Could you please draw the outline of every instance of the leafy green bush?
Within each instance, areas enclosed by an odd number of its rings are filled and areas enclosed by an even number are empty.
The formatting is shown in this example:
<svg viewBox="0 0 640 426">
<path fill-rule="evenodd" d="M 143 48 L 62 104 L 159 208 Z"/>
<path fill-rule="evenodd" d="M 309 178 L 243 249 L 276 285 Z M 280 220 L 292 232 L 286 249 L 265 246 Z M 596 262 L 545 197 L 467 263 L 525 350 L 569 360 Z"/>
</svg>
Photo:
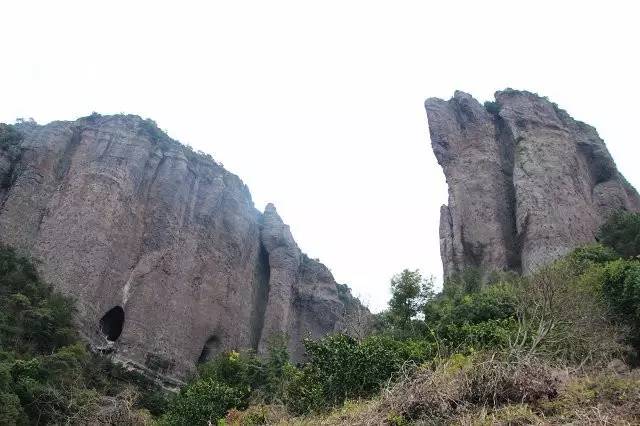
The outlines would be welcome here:
<svg viewBox="0 0 640 426">
<path fill-rule="evenodd" d="M 425 321 L 432 326 L 451 323 L 455 324 L 476 323 L 485 321 L 512 318 L 516 316 L 517 294 L 516 286 L 512 283 L 503 282 L 488 287 L 476 293 L 466 294 L 456 294 L 453 298 L 442 295 L 431 303 L 426 304 L 424 308 Z"/>
<path fill-rule="evenodd" d="M 235 407 L 243 408 L 243 394 L 241 390 L 226 385 L 209 378 L 198 380 L 184 387 L 172 402 L 168 411 L 162 420 L 163 423 L 171 425 L 206 425 L 209 420 L 215 424 L 218 420 L 223 418 L 228 410 Z"/>
<path fill-rule="evenodd" d="M 141 394 L 136 404 L 149 411 L 150 414 L 154 416 L 160 416 L 168 411 L 173 395 L 165 391 L 154 389 L 146 389 Z"/>
<path fill-rule="evenodd" d="M 308 362 L 301 371 L 296 372 L 288 388 L 288 404 L 292 411 L 299 414 L 341 404 L 347 399 L 367 397 L 373 394 L 408 362 L 419 363 L 432 357 L 435 352 L 435 345 L 426 341 L 402 341 L 386 336 L 371 336 L 360 342 L 344 334 L 337 334 L 315 341 L 306 339 L 304 343 L 308 358 Z"/>
<path fill-rule="evenodd" d="M 619 211 L 611 216 L 609 219 L 601 228 L 598 235 L 598 240 L 603 244 L 615 250 L 620 256 L 627 257 L 632 257 L 640 255 L 640 213 L 632 213 L 623 211 Z"/>
<path fill-rule="evenodd" d="M 3 391 L 7 395 L 14 395 L 20 403 L 22 414 L 32 422 L 37 421 L 43 424 L 55 424 L 60 423 L 87 410 L 87 404 L 93 404 L 92 400 L 82 396 L 88 394 L 83 381 L 83 369 L 89 357 L 83 345 L 75 345 L 61 348 L 50 355 L 43 355 L 27 359 L 18 359 L 0 364 L 0 371 L 10 372 L 10 376 L 4 379 Z M 8 398 L 15 400 L 14 396 Z"/>
<path fill-rule="evenodd" d="M 202 364 L 198 368 L 199 378 L 204 379 L 210 378 L 239 390 L 243 395 L 243 401 L 248 401 L 249 397 L 268 403 L 284 399 L 287 383 L 291 376 L 290 371 L 296 368 L 290 364 L 287 349 L 287 339 L 285 335 L 274 335 L 269 338 L 266 356 L 258 357 L 253 351 L 246 351 L 240 352 L 232 351 L 221 354 L 213 360 Z"/>
<path fill-rule="evenodd" d="M 266 380 L 263 366 L 260 360 L 251 354 L 233 351 L 222 354 L 213 360 L 199 366 L 198 370 L 199 374 L 202 379 L 211 379 L 235 388 L 241 391 L 244 396 L 243 399 L 247 398 L 251 389 L 256 388 L 263 385 Z"/>
<path fill-rule="evenodd" d="M 603 280 L 603 292 L 613 312 L 619 321 L 632 327 L 632 339 L 635 347 L 640 347 L 640 262 L 636 261 L 619 260 L 608 263 L 604 269 Z"/>
<path fill-rule="evenodd" d="M 466 353 L 485 348 L 504 348 L 508 346 L 510 339 L 517 331 L 518 288 L 517 284 L 509 282 L 501 282 L 471 293 L 465 293 L 458 291 L 447 293 L 443 293 L 424 306 L 424 320 L 429 333 L 425 338 L 431 338 L 437 342 L 441 355 L 449 355 L 458 352 Z"/>
<path fill-rule="evenodd" d="M 497 350 L 506 349 L 511 341 L 517 333 L 518 329 L 518 322 L 513 318 L 505 319 L 493 319 L 477 323 L 449 324 L 445 324 L 438 328 L 438 333 L 437 337 L 443 351 L 443 355 L 455 353 L 472 353 L 478 350 L 485 349 Z"/>
<path fill-rule="evenodd" d="M 591 244 L 585 246 L 579 247 L 569 254 L 568 257 L 570 261 L 574 262 L 574 266 L 580 271 L 582 271 L 589 266 L 595 264 L 600 264 L 615 260 L 619 258 L 619 256 L 612 248 L 599 244 Z"/>
</svg>

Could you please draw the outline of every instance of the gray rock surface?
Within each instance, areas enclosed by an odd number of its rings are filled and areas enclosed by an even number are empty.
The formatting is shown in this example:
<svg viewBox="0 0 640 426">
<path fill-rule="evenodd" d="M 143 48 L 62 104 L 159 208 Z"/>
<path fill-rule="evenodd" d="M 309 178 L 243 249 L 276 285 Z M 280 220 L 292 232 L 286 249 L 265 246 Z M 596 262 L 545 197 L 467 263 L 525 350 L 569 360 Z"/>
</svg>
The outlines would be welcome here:
<svg viewBox="0 0 640 426">
<path fill-rule="evenodd" d="M 509 89 L 495 93 L 496 102 L 486 108 L 468 94 L 457 91 L 449 101 L 433 98 L 425 102 L 433 150 L 445 174 L 449 189 L 449 204 L 441 208 L 440 236 L 441 254 L 446 277 L 471 267 L 478 268 L 486 274 L 495 271 L 510 271 L 528 273 L 566 253 L 577 246 L 594 241 L 597 230 L 613 211 L 620 209 L 640 211 L 640 198 L 634 188 L 619 173 L 604 143 L 594 128 L 574 119 L 547 99 L 528 92 Z"/>
<path fill-rule="evenodd" d="M 0 181 L 5 182 L 0 193 L 0 242 L 33 257 L 43 278 L 58 290 L 77 299 L 79 325 L 86 338 L 96 347 L 114 353 L 117 359 L 165 377 L 183 378 L 199 362 L 224 350 L 248 348 L 264 351 L 271 334 L 288 333 L 289 345 L 295 357 L 302 357 L 300 338 L 309 334 L 314 337 L 343 328 L 347 305 L 362 307 L 336 283 L 326 266 L 306 258 L 271 204 L 263 214 L 254 208 L 249 191 L 242 181 L 205 154 L 197 153 L 165 136 L 151 121 L 134 116 L 90 116 L 72 122 L 54 122 L 44 126 L 28 123 L 16 125 L 24 136 L 16 156 L 0 149 Z"/>
</svg>

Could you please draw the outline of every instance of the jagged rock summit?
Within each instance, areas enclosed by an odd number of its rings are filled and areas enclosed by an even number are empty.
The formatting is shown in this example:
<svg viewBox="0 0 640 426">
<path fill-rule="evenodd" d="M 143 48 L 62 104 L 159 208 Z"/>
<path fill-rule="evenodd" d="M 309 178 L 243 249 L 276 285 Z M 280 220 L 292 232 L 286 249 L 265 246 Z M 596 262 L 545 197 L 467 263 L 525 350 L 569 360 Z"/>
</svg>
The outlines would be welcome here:
<svg viewBox="0 0 640 426">
<path fill-rule="evenodd" d="M 469 94 L 458 91 L 447 101 L 431 97 L 425 103 L 433 151 L 445 174 L 449 189 L 448 205 L 442 206 L 440 222 L 440 245 L 445 277 L 460 272 L 466 268 L 478 268 L 485 273 L 507 270 L 526 274 L 566 253 L 577 246 L 594 241 L 598 228 L 616 210 L 640 211 L 640 196 L 618 171 L 604 143 L 593 127 L 574 119 L 547 99 L 529 92 L 508 89 L 495 93 L 495 101 L 482 105 Z"/>
<path fill-rule="evenodd" d="M 129 115 L 103 116 L 96 114 L 71 122 L 55 122 L 42 126 L 29 122 L 0 128 L 0 155 L 0 242 L 33 257 L 43 278 L 61 292 L 76 298 L 81 331 L 96 348 L 112 352 L 118 360 L 163 377 L 183 378 L 200 361 L 206 360 L 223 350 L 245 348 L 264 350 L 271 335 L 287 332 L 294 360 L 302 355 L 300 340 L 308 334 L 315 337 L 343 328 L 345 311 L 362 308 L 343 285 L 337 285 L 328 268 L 303 254 L 272 204 L 262 213 L 255 209 L 248 189 L 241 180 L 206 155 L 196 152 L 167 137 L 152 121 Z"/>
</svg>

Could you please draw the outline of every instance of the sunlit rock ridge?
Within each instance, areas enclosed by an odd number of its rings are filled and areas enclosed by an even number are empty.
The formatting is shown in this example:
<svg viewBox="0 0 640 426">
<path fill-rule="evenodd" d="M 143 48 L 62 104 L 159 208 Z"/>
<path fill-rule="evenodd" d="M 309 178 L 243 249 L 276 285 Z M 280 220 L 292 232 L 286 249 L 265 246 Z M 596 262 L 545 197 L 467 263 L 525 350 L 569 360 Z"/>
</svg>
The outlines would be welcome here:
<svg viewBox="0 0 640 426">
<path fill-rule="evenodd" d="M 348 309 L 363 309 L 345 287 L 337 284 L 327 267 L 303 254 L 272 204 L 262 212 L 255 209 L 249 191 L 242 181 L 205 154 L 198 153 L 167 137 L 152 121 L 129 115 L 103 116 L 96 114 L 74 121 L 55 122 L 42 126 L 30 122 L 15 125 L 24 138 L 10 148 L 0 146 L 0 242 L 32 257 L 44 279 L 56 289 L 77 299 L 79 329 L 94 346 L 135 367 L 167 377 L 182 378 L 199 362 L 210 358 L 223 350 L 247 348 L 264 351 L 271 336 L 286 332 L 294 360 L 302 355 L 301 339 L 310 334 L 313 338 L 342 328 Z"/>
<path fill-rule="evenodd" d="M 441 206 L 440 229 L 440 246 L 445 278 L 468 268 L 478 268 L 486 274 L 492 271 L 512 271 L 526 274 L 566 253 L 577 246 L 594 241 L 598 228 L 615 211 L 621 209 L 632 211 L 640 211 L 640 199 L 636 191 L 619 172 L 603 141 L 593 127 L 574 119 L 546 98 L 529 92 L 509 89 L 495 93 L 495 101 L 482 105 L 469 94 L 458 91 L 447 101 L 431 97 L 425 103 L 433 151 L 444 172 L 449 190 L 448 205 Z"/>
</svg>

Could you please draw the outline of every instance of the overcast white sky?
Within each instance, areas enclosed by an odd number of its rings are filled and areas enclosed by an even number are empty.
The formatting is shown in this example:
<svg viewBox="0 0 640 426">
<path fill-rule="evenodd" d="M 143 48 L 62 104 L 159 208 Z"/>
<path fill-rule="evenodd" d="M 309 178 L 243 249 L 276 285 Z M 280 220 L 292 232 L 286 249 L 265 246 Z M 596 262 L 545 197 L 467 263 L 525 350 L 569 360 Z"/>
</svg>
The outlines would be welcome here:
<svg viewBox="0 0 640 426">
<path fill-rule="evenodd" d="M 328 264 L 338 281 L 346 283 L 376 311 L 386 306 L 389 277 L 405 268 L 418 269 L 441 277 L 438 231 L 439 206 L 446 202 L 446 184 L 430 148 L 423 100 L 432 96 L 449 98 L 455 89 L 467 91 L 482 101 L 492 98 L 493 91 L 507 87 L 530 90 L 548 96 L 576 118 L 596 126 L 626 177 L 639 186 L 638 133 L 640 14 L 635 2 L 539 1 L 522 2 L 386 1 L 170 1 L 2 1 L 0 5 L 0 121 L 13 122 L 18 117 L 32 117 L 40 123 L 83 116 L 95 111 L 105 114 L 124 112 L 152 118 L 173 137 L 209 153 L 247 183 L 259 210 L 272 201 L 290 227 L 302 250 Z"/>
</svg>

